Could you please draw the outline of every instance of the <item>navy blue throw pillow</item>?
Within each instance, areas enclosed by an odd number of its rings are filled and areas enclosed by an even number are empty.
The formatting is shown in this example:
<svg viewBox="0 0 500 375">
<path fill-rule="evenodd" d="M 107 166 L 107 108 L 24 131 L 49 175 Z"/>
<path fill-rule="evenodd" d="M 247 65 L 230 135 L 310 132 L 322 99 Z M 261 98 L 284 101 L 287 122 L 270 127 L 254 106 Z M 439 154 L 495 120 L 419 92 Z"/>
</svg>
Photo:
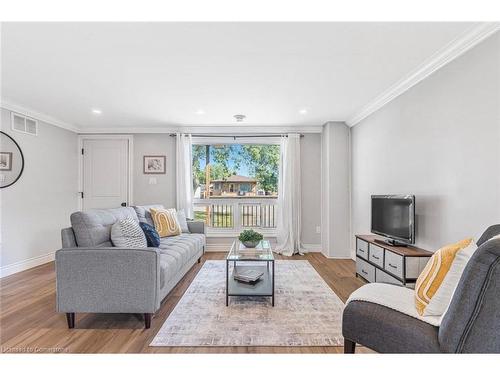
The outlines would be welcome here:
<svg viewBox="0 0 500 375">
<path fill-rule="evenodd" d="M 147 223 L 143 222 L 139 222 L 139 224 L 145 235 L 147 242 L 147 246 L 150 247 L 159 247 L 160 243 L 160 238 L 158 233 L 154 227 Z"/>
</svg>

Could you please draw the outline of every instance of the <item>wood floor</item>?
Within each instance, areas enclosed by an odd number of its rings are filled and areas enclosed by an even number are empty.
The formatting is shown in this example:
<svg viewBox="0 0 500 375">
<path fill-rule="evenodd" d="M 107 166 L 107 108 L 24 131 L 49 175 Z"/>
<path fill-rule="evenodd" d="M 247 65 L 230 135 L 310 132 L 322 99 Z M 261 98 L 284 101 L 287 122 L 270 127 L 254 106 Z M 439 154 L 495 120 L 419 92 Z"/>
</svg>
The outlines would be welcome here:
<svg viewBox="0 0 500 375">
<path fill-rule="evenodd" d="M 3 353 L 30 352 L 97 353 L 279 353 L 339 353 L 343 351 L 343 347 L 152 347 L 148 346 L 200 269 L 206 259 L 224 259 L 225 252 L 209 252 L 204 255 L 201 264 L 196 264 L 164 300 L 160 309 L 154 316 L 150 330 L 145 330 L 142 314 L 77 314 L 75 330 L 67 329 L 65 314 L 55 313 L 55 271 L 53 262 L 4 278 L 0 280 L 0 346 Z M 304 255 L 285 259 L 307 259 L 340 298 L 345 301 L 351 292 L 361 286 L 363 282 L 354 276 L 355 263 L 351 260 L 331 260 L 318 253 L 312 253 Z M 365 348 L 357 348 L 357 352 L 370 352 Z"/>
</svg>

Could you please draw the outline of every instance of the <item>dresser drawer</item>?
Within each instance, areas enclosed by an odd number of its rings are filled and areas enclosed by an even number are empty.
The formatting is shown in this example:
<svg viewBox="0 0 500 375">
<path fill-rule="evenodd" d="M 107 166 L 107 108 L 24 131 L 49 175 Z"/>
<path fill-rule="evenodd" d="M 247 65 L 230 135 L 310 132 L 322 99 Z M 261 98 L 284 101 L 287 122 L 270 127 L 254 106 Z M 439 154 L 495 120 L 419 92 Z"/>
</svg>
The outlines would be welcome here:
<svg viewBox="0 0 500 375">
<path fill-rule="evenodd" d="M 356 254 L 361 257 L 367 260 L 369 259 L 368 256 L 368 243 L 358 238 L 356 240 Z"/>
<path fill-rule="evenodd" d="M 402 278 L 403 278 L 403 267 L 404 257 L 388 250 L 386 250 L 385 253 L 384 269 L 391 274 L 397 277 Z"/>
<path fill-rule="evenodd" d="M 403 285 L 403 283 L 394 277 L 383 271 L 379 269 L 375 269 L 375 276 L 376 282 L 380 283 L 384 283 L 398 285 Z"/>
<path fill-rule="evenodd" d="M 370 282 L 375 282 L 375 267 L 367 262 L 363 260 L 358 257 L 356 260 L 356 270 L 357 274 L 361 276 L 365 279 Z"/>
<path fill-rule="evenodd" d="M 370 243 L 369 246 L 369 261 L 381 267 L 381 269 L 384 265 L 384 249 L 376 245 Z"/>
</svg>

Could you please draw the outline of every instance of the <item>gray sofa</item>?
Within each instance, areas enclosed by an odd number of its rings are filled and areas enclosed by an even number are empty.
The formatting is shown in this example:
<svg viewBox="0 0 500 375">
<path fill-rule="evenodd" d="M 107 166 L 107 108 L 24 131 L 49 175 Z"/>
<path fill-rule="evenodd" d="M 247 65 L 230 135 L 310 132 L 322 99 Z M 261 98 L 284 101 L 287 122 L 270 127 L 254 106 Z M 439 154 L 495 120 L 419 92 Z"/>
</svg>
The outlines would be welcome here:
<svg viewBox="0 0 500 375">
<path fill-rule="evenodd" d="M 466 266 L 448 310 L 445 314 L 439 328 L 381 305 L 362 301 L 351 301 L 345 308 L 343 315 L 343 335 L 345 339 L 344 352 L 354 354 L 356 342 L 381 353 L 500 353 L 500 238 L 489 240 L 500 233 L 500 225 L 494 225 L 487 229 L 477 242 L 478 248 Z"/>
<path fill-rule="evenodd" d="M 189 233 L 183 233 L 177 236 L 161 238 L 160 248 L 114 248 L 110 236 L 111 227 L 116 221 L 129 217 L 153 224 L 149 209 L 153 207 L 163 207 L 159 205 L 151 205 L 75 212 L 71 216 L 71 228 L 62 229 L 62 248 L 56 252 L 56 307 L 58 312 L 66 313 L 69 329 L 75 326 L 75 313 L 144 313 L 146 329 L 150 327 L 152 316 L 159 308 L 161 302 L 194 264 L 199 261 L 204 252 L 205 245 L 204 222 L 188 220 Z"/>
</svg>

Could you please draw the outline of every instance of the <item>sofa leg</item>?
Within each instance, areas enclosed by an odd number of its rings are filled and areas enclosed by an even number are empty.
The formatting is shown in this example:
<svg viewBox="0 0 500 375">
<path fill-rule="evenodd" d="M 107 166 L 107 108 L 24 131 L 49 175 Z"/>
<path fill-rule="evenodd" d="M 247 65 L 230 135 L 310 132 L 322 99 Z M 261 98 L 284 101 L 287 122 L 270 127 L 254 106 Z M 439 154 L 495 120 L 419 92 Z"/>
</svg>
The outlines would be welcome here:
<svg viewBox="0 0 500 375">
<path fill-rule="evenodd" d="M 355 352 L 356 343 L 347 339 L 344 338 L 344 354 L 354 354 Z"/>
<path fill-rule="evenodd" d="M 149 329 L 151 327 L 152 313 L 144 313 L 144 317 L 145 329 Z"/>
<path fill-rule="evenodd" d="M 198 259 L 198 263 L 202 262 L 201 261 L 201 257 L 199 258 Z"/>
<path fill-rule="evenodd" d="M 68 326 L 69 329 L 73 329 L 75 325 L 75 313 L 66 313 L 66 317 Z"/>
</svg>

